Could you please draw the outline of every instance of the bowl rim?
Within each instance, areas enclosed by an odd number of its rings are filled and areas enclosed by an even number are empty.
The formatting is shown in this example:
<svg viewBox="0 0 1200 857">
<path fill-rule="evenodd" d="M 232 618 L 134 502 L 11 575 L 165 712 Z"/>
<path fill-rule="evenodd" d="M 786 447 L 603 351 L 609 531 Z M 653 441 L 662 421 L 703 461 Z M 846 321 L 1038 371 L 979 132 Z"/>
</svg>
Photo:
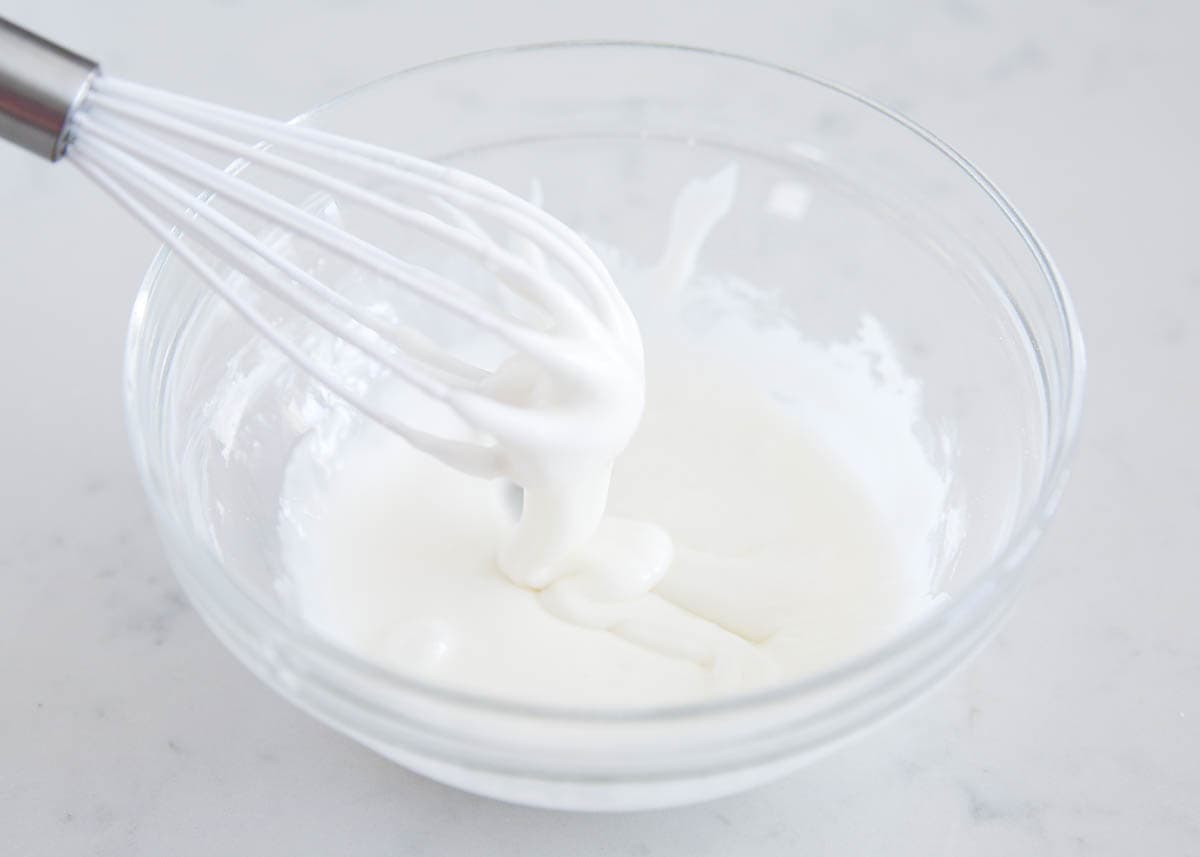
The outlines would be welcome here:
<svg viewBox="0 0 1200 857">
<path fill-rule="evenodd" d="M 269 605 L 264 599 L 224 576 L 218 558 L 208 549 L 202 559 L 215 567 L 216 574 L 189 574 L 188 578 L 206 587 L 221 579 L 256 616 L 255 622 L 300 651 L 398 691 L 421 694 L 437 701 L 496 714 L 570 722 L 631 723 L 691 719 L 789 702 L 863 679 L 887 664 L 897 662 L 932 639 L 969 628 L 975 607 L 1016 587 L 1022 579 L 1023 561 L 1038 541 L 1065 487 L 1082 411 L 1087 359 L 1076 313 L 1060 272 L 1037 235 L 1005 195 L 971 162 L 936 135 L 913 120 L 875 100 L 826 79 L 784 65 L 732 52 L 663 41 L 596 39 L 535 42 L 472 51 L 414 65 L 356 86 L 288 120 L 293 124 L 304 123 L 362 93 L 398 79 L 445 66 L 512 55 L 600 49 L 618 49 L 682 54 L 745 64 L 813 84 L 847 98 L 900 125 L 950 160 L 992 201 L 1032 254 L 1050 291 L 1065 337 L 1062 411 L 1057 431 L 1050 432 L 1045 474 L 1024 516 L 1014 523 L 1007 542 L 991 563 L 967 584 L 963 592 L 881 644 L 823 670 L 759 690 L 712 699 L 666 705 L 593 707 L 523 702 L 445 686 L 397 673 L 344 649 Z M 140 430 L 134 411 L 134 363 L 145 308 L 156 282 L 174 254 L 166 245 L 160 247 L 142 278 L 126 339 L 125 389 L 127 418 L 135 444 Z M 157 495 L 143 450 L 134 450 L 144 486 L 158 510 L 169 508 Z M 181 329 L 196 317 L 195 306 L 180 325 Z M 185 529 L 172 513 L 170 523 Z M 159 512 L 160 525 L 168 523 Z"/>
</svg>

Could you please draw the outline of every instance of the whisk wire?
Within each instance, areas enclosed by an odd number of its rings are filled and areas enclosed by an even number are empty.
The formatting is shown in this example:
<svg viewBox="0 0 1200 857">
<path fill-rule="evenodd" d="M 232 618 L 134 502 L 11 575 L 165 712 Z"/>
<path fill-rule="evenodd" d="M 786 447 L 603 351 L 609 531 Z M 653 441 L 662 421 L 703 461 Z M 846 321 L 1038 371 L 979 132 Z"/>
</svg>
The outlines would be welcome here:
<svg viewBox="0 0 1200 857">
<path fill-rule="evenodd" d="M 571 230 L 528 201 L 471 174 L 379 146 L 306 127 L 276 122 L 259 116 L 117 79 L 103 78 L 96 81 L 91 99 L 111 110 L 150 121 L 160 121 L 162 114 L 238 133 L 253 132 L 260 140 L 373 172 L 376 176 L 462 204 L 467 208 L 494 218 L 527 239 L 544 242 L 547 232 L 561 243 L 553 257 L 581 281 L 596 310 L 618 317 L 624 303 L 613 299 L 611 276 L 590 246 Z M 579 268 L 582 261 L 602 286 L 593 285 Z M 134 113 L 135 105 L 150 106 L 153 111 Z"/>
<path fill-rule="evenodd" d="M 370 401 L 356 393 L 333 374 L 308 360 L 302 349 L 280 333 L 270 319 L 240 298 L 230 287 L 229 278 L 216 271 L 183 238 L 182 233 L 153 212 L 151 208 L 136 197 L 110 169 L 83 155 L 76 160 L 77 167 L 106 191 L 182 259 L 221 297 L 287 357 L 306 368 L 317 380 L 372 418 L 397 431 L 405 430 L 407 426 L 395 420 L 384 410 L 375 408 Z"/>
<path fill-rule="evenodd" d="M 426 193 L 448 195 L 454 188 L 446 183 L 430 181 L 335 148 L 332 142 L 317 147 L 293 141 L 280 124 L 268 130 L 270 123 L 260 119 L 253 129 L 260 140 L 245 142 L 194 124 L 190 119 L 167 115 L 157 108 L 125 103 L 101 92 L 93 95 L 89 102 L 106 112 L 162 130 L 189 142 L 206 146 L 299 180 L 371 208 L 450 246 L 478 256 L 488 268 L 509 275 L 503 281 L 524 298 L 545 309 L 560 323 L 574 326 L 587 325 L 594 317 L 563 284 L 552 279 L 547 272 L 532 268 L 524 259 L 500 246 L 494 239 L 448 224 L 426 211 L 405 205 L 374 191 L 270 151 L 263 142 L 279 147 L 301 147 L 306 153 L 369 172 L 377 178 Z M 580 267 L 579 254 L 567 252 L 561 244 L 547 240 L 546 231 L 499 205 L 487 203 L 499 219 L 506 221 L 525 238 L 540 238 L 555 259 L 572 271 L 574 277 L 599 312 L 608 304 L 607 287 L 595 284 L 595 269 Z M 233 126 L 244 134 L 248 128 Z M 469 193 L 462 199 L 475 200 Z"/>
<path fill-rule="evenodd" d="M 269 293 L 335 336 L 346 340 L 368 356 L 400 375 L 423 391 L 438 398 L 444 398 L 447 391 L 424 373 L 429 364 L 442 372 L 461 376 L 465 365 L 432 344 L 419 345 L 414 333 L 398 325 L 384 322 L 367 313 L 286 258 L 267 243 L 209 205 L 200 205 L 185 191 L 151 171 L 139 169 L 136 161 L 103 141 L 90 139 L 80 144 L 83 158 L 109 164 L 109 175 L 126 183 L 149 206 L 170 213 L 178 210 L 164 205 L 164 198 L 185 210 L 190 210 L 194 217 L 180 226 L 182 232 L 194 231 L 198 240 L 231 267 L 249 277 L 257 270 L 260 283 Z M 408 361 L 399 361 L 390 353 L 392 349 L 408 353 Z M 350 324 L 330 312 L 330 306 L 351 318 Z M 293 282 L 303 287 L 309 294 L 291 287 Z M 480 373 L 469 377 L 478 382 Z"/>
<path fill-rule="evenodd" d="M 503 474 L 505 462 L 504 452 L 493 443 L 474 443 L 447 438 L 417 429 L 344 382 L 334 373 L 312 360 L 301 347 L 284 336 L 265 315 L 241 299 L 229 286 L 229 279 L 203 260 L 184 239 L 180 231 L 165 221 L 134 195 L 104 166 L 85 154 L 77 162 L 78 168 L 111 196 L 193 269 L 197 275 L 289 360 L 301 367 L 319 383 L 367 417 L 404 438 L 415 447 L 447 462 L 461 471 L 485 478 L 493 478 Z"/>
<path fill-rule="evenodd" d="M 527 346 L 532 331 L 507 319 L 473 298 L 457 284 L 428 270 L 399 259 L 367 241 L 342 229 L 188 153 L 176 150 L 133 128 L 114 128 L 85 114 L 76 119 L 83 139 L 93 136 L 175 175 L 184 180 L 197 180 L 238 206 L 276 222 L 348 260 L 368 268 L 377 274 L 410 290 L 448 311 L 506 339 L 516 348 Z"/>
</svg>

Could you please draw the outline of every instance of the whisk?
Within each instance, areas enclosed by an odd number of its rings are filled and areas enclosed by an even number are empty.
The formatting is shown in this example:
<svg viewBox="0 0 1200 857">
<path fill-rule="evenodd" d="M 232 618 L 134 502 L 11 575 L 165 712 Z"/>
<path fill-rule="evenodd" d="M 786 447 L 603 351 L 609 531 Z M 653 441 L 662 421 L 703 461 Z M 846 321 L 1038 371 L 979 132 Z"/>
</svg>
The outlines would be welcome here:
<svg viewBox="0 0 1200 857">
<path fill-rule="evenodd" d="M 455 469 L 485 478 L 505 477 L 525 487 L 524 504 L 508 567 L 543 566 L 592 529 L 603 509 L 609 467 L 636 427 L 642 409 L 642 350 L 636 322 L 605 266 L 580 236 L 531 202 L 472 174 L 368 143 L 219 106 L 102 75 L 97 64 L 0 18 L 0 135 L 51 161 L 68 160 L 143 223 L 225 301 L 301 369 L 361 412 Z M 265 223 L 506 343 L 514 356 L 490 371 L 470 363 L 405 322 L 360 305 L 251 226 Z M 244 289 L 248 284 L 359 351 L 379 368 L 453 409 L 478 434 L 470 439 L 446 437 L 415 426 L 404 414 L 382 405 L 291 336 Z M 262 176 L 282 177 L 362 209 L 464 256 L 494 276 L 502 295 L 516 296 L 515 306 L 487 299 L 453 278 L 389 252 L 370 239 L 270 190 Z M 580 482 L 593 485 L 586 500 L 566 520 L 562 506 L 578 495 Z M 481 219 L 521 241 L 518 248 L 507 247 L 480 223 Z M 236 163 L 225 170 L 195 154 L 199 148 Z M 570 462 L 572 485 L 555 483 L 562 461 Z"/>
</svg>

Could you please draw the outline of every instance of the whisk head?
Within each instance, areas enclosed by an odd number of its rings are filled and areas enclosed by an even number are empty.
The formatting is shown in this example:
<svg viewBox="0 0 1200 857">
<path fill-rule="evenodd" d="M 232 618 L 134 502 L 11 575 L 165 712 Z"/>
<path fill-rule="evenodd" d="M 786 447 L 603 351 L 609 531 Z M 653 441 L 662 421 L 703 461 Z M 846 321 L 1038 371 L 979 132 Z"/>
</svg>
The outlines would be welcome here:
<svg viewBox="0 0 1200 857">
<path fill-rule="evenodd" d="M 67 158 L 145 224 L 262 335 L 324 386 L 365 414 L 451 466 L 476 475 L 537 482 L 551 454 L 611 463 L 640 419 L 642 351 L 636 322 L 604 265 L 581 237 L 531 202 L 471 174 L 372 144 L 211 104 L 100 75 L 70 122 Z M 356 350 L 381 374 L 391 375 L 450 408 L 476 432 L 475 437 L 447 437 L 416 427 L 410 416 L 388 407 L 277 321 L 281 313 L 297 314 L 308 326 Z M 357 299 L 352 285 L 365 280 L 388 287 L 388 301 Z M 460 345 L 493 342 L 493 349 Z"/>
<path fill-rule="evenodd" d="M 524 488 L 520 518 L 499 558 L 501 567 L 518 581 L 540 586 L 556 575 L 553 565 L 593 535 L 604 513 L 611 466 L 640 421 L 644 392 L 641 342 L 636 323 L 605 267 L 580 237 L 527 201 L 471 174 L 377 146 L 187 98 L 104 76 L 97 64 L 0 18 L 0 136 L 53 162 L 65 156 L 140 220 L 263 337 L 342 400 L 447 464 L 472 475 L 508 478 Z M 414 424 L 413 414 L 390 406 L 331 355 L 343 347 L 355 350 L 377 375 L 393 376 L 459 417 L 454 432 Z M 500 347 L 483 360 L 480 341 Z M 289 313 L 306 335 L 279 320 Z M 365 283 L 388 288 L 386 300 L 378 289 L 362 291 Z M 472 334 L 465 338 L 449 335 L 464 328 Z"/>
</svg>

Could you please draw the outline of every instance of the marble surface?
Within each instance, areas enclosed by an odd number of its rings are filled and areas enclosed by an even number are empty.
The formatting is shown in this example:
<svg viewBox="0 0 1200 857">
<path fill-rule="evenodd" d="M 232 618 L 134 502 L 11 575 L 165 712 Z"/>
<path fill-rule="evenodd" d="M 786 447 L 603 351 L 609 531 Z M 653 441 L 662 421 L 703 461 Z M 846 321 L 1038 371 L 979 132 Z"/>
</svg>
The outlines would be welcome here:
<svg viewBox="0 0 1200 857">
<path fill-rule="evenodd" d="M 1195 106 L 1197 5 L 1166 2 L 785 2 L 688 0 L 593 3 L 331 0 L 165 3 L 148 0 L 8 0 L 3 13 L 103 58 L 122 74 L 258 109 L 287 113 L 399 66 L 498 43 L 581 37 L 636 37 L 688 42 L 754 54 L 842 81 L 912 114 L 973 158 L 1011 195 L 1051 248 L 1074 291 L 1090 351 L 1091 380 L 1081 447 L 1060 515 L 1034 559 L 1037 580 L 997 641 L 958 677 L 885 729 L 784 781 L 748 794 L 692 808 L 629 816 L 575 816 L 513 807 L 457 793 L 407 773 L 314 723 L 261 686 L 220 647 L 183 600 L 167 570 L 127 451 L 119 404 L 122 339 L 128 307 L 154 244 L 73 174 L 0 150 L 0 396 L 5 416 L 0 422 L 0 850 L 13 855 L 207 855 L 211 854 L 506 855 L 1200 855 L 1200 461 L 1194 451 L 1200 428 L 1200 260 L 1196 247 L 1200 115 Z"/>
</svg>

